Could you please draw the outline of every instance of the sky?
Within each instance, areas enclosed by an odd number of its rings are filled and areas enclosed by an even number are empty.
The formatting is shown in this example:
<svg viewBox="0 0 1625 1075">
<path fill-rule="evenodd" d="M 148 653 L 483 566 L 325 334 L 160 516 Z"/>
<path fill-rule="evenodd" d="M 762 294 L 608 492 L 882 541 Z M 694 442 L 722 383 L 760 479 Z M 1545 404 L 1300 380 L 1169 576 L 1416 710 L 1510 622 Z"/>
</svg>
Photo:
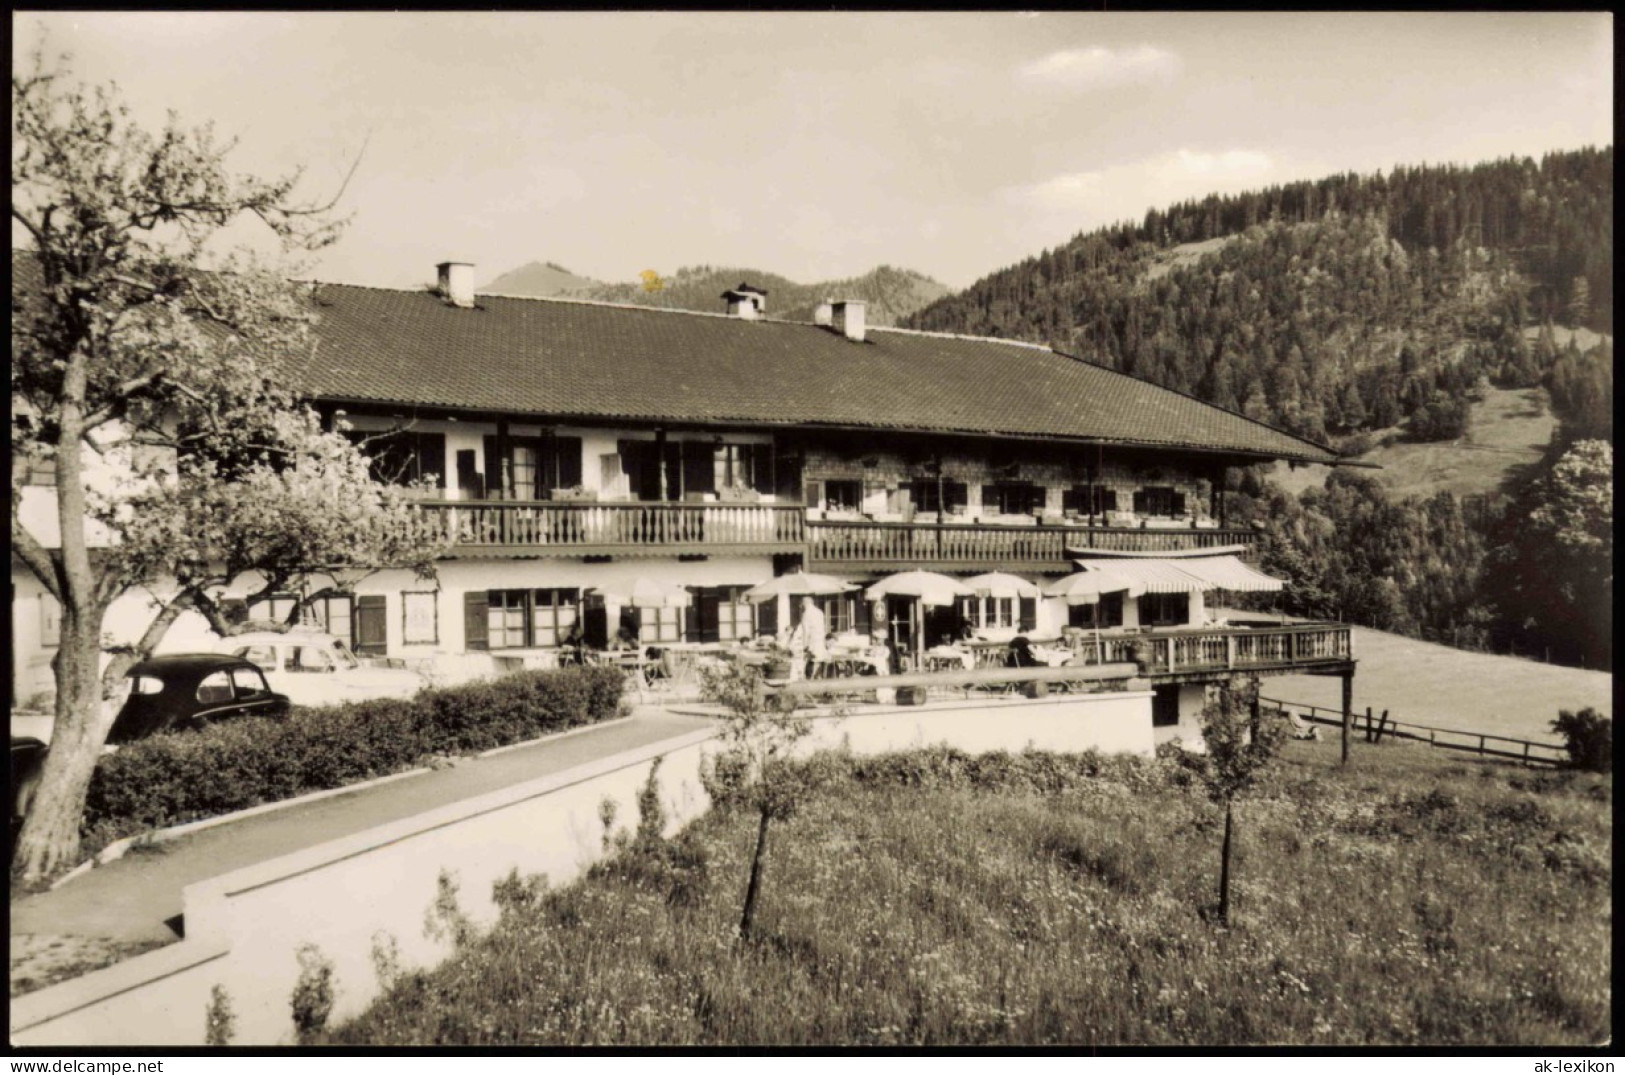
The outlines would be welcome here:
<svg viewBox="0 0 1625 1075">
<path fill-rule="evenodd" d="M 479 283 L 531 261 L 550 261 L 595 279 L 618 282 L 698 264 L 753 267 L 805 282 L 859 275 L 882 263 L 918 270 L 956 289 L 1081 233 L 1181 200 L 1345 172 L 1539 154 L 1613 142 L 1611 13 L 1286 14 L 944 13 L 332 13 L 14 12 L 14 62 L 22 67 L 42 39 L 77 81 L 116 84 L 136 120 L 158 127 L 168 112 L 240 139 L 229 161 L 237 171 L 265 175 L 305 168 L 304 193 L 353 215 L 345 236 L 301 276 L 393 288 L 421 285 L 444 259 L 474 262 Z"/>
</svg>

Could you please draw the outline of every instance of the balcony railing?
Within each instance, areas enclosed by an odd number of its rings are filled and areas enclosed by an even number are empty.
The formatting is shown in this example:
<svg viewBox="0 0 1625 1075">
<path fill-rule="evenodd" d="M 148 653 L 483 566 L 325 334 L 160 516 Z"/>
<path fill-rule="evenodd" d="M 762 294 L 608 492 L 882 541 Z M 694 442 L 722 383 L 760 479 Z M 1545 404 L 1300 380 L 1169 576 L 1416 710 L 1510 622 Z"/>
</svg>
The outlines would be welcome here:
<svg viewBox="0 0 1625 1075">
<path fill-rule="evenodd" d="M 1065 565 L 1068 549 L 1098 549 L 1110 551 L 1156 553 L 1241 545 L 1252 548 L 1258 535 L 1251 529 L 1138 529 L 1061 526 L 1012 526 L 993 524 L 923 524 L 825 520 L 806 523 L 809 562 L 827 567 L 894 564 L 948 567 L 976 567 L 996 564 Z"/>
<path fill-rule="evenodd" d="M 747 504 L 588 503 L 535 501 L 426 501 L 421 507 L 437 516 L 456 549 L 555 551 L 566 555 L 630 547 L 682 548 L 728 546 L 796 552 L 805 543 L 805 511 L 797 506 Z"/>
<path fill-rule="evenodd" d="M 1343 663 L 1353 660 L 1351 630 L 1347 625 L 1298 624 L 1280 627 L 1184 629 L 1146 634 L 1084 636 L 1071 647 L 1086 664 L 1107 664 L 1134 660 L 1137 653 L 1143 653 L 1147 672 L 1154 675 L 1196 672 L 1276 668 Z"/>
</svg>

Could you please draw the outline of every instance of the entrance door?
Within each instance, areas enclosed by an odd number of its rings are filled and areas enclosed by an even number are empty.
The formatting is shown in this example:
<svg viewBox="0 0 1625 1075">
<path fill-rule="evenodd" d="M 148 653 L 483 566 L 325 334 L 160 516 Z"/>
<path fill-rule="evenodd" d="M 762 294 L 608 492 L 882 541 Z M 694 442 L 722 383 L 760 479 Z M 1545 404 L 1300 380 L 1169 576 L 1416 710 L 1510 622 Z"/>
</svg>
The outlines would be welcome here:
<svg viewBox="0 0 1625 1075">
<path fill-rule="evenodd" d="M 918 613 L 919 603 L 916 598 L 888 596 L 885 600 L 890 640 L 895 653 L 900 657 L 906 656 L 912 664 L 915 660 L 918 629 Z"/>
</svg>

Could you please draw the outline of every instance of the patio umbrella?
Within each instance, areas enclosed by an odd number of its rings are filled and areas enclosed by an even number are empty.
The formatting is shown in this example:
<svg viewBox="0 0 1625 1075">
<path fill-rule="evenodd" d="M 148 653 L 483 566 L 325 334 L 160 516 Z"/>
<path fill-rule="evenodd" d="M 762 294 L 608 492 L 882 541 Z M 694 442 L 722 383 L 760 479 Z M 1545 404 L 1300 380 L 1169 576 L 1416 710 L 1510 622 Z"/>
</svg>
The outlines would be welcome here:
<svg viewBox="0 0 1625 1075">
<path fill-rule="evenodd" d="M 1027 580 L 1007 573 L 994 571 L 964 579 L 964 585 L 977 592 L 986 591 L 990 597 L 1036 597 L 1041 593 L 1038 585 Z"/>
<path fill-rule="evenodd" d="M 1086 567 L 1047 585 L 1042 590 L 1045 596 L 1064 598 L 1068 605 L 1096 604 L 1103 593 L 1125 592 L 1127 596 L 1134 597 L 1144 592 L 1143 587 L 1138 587 L 1130 580 L 1118 577 L 1107 570 Z"/>
<path fill-rule="evenodd" d="M 892 596 L 917 598 L 922 604 L 937 606 L 953 604 L 957 598 L 975 596 L 975 590 L 968 585 L 946 575 L 919 570 L 913 570 L 892 575 L 880 580 L 865 591 L 866 600 L 873 601 Z"/>
<path fill-rule="evenodd" d="M 855 584 L 848 583 L 830 576 L 797 571 L 777 577 L 746 590 L 743 595 L 748 601 L 758 604 L 777 599 L 781 595 L 793 597 L 807 595 L 820 596 L 844 593 L 856 588 Z"/>
<path fill-rule="evenodd" d="M 640 577 L 626 584 L 597 587 L 598 591 L 608 603 L 639 608 L 662 607 L 688 607 L 692 602 L 692 594 L 685 588 L 646 577 Z"/>
</svg>

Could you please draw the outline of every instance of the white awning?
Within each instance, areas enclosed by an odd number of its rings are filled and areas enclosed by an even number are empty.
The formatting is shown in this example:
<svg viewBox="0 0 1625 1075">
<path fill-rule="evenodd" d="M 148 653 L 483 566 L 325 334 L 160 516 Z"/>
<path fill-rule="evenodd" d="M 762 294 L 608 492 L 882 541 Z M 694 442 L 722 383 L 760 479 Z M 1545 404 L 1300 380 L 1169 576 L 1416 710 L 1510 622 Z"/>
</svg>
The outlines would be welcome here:
<svg viewBox="0 0 1625 1075">
<path fill-rule="evenodd" d="M 1278 592 L 1284 589 L 1285 583 L 1281 580 L 1262 573 L 1243 563 L 1234 556 L 1216 556 L 1180 561 L 1181 570 L 1204 579 L 1214 588 L 1237 592 Z"/>
<path fill-rule="evenodd" d="M 1163 558 L 1115 558 L 1108 561 L 1079 561 L 1080 566 L 1127 583 L 1130 596 L 1140 593 L 1187 593 L 1220 589 L 1242 592 L 1275 592 L 1284 589 L 1284 583 L 1244 565 L 1235 556 L 1215 556 L 1180 558 L 1175 560 Z"/>
</svg>

